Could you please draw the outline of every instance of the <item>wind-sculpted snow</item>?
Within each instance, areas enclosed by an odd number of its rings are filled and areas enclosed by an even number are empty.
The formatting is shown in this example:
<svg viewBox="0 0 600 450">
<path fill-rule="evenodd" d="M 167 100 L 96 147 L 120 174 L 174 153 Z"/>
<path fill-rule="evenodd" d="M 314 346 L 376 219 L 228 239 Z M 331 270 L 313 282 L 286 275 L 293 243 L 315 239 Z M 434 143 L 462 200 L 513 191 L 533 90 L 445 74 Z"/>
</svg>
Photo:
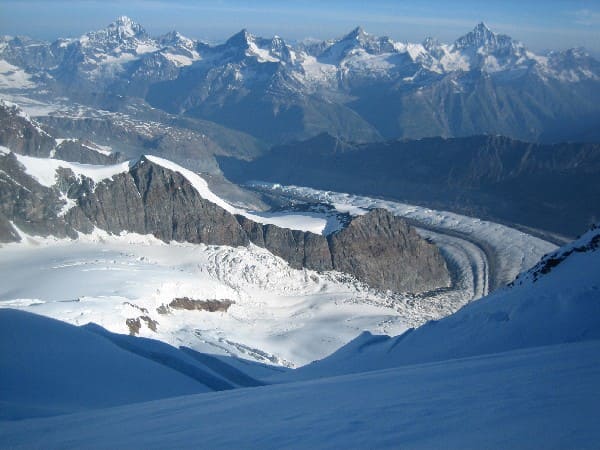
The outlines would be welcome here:
<svg viewBox="0 0 600 450">
<path fill-rule="evenodd" d="M 592 341 L 413 366 L 314 381 L 183 397 L 101 410 L 81 414 L 0 424 L 0 443 L 9 448 L 138 448 L 150 449 L 175 448 L 182 449 L 203 447 L 214 449 L 248 448 L 275 449 L 287 448 L 306 449 L 370 448 L 383 449 L 481 448 L 492 449 L 515 448 L 596 448 L 600 438 L 600 429 L 597 425 L 597 406 L 600 401 L 600 392 L 597 387 L 600 376 L 599 341 Z"/>
<path fill-rule="evenodd" d="M 3 387 L 0 391 L 0 419 L 19 419 L 25 417 L 52 415 L 188 394 L 212 391 L 206 385 L 149 359 L 142 358 L 113 344 L 108 340 L 88 331 L 62 322 L 15 310 L 0 309 L 0 383 Z"/>
</svg>

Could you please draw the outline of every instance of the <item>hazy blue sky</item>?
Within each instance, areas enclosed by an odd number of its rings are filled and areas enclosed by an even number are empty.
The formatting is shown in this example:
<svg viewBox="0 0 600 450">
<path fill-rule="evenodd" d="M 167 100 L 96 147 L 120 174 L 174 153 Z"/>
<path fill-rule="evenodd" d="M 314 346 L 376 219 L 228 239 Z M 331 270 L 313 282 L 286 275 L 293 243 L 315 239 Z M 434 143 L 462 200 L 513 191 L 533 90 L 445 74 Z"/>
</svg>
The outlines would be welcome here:
<svg viewBox="0 0 600 450">
<path fill-rule="evenodd" d="M 470 30 L 480 21 L 484 21 L 495 31 L 508 34 L 535 50 L 584 46 L 596 55 L 600 54 L 600 0 L 589 1 L 567 0 L 522 1 L 512 0 L 497 1 L 473 0 L 460 1 L 442 0 L 374 0 L 350 1 L 332 0 L 258 1 L 220 0 L 203 1 L 181 0 L 80 1 L 58 0 L 0 0 L 0 34 L 23 34 L 38 38 L 51 39 L 61 36 L 77 36 L 89 30 L 103 28 L 120 15 L 127 15 L 143 25 L 152 36 L 175 29 L 190 37 L 213 41 L 221 41 L 244 27 L 256 35 L 269 36 L 276 34 L 288 39 L 339 37 L 360 24 L 370 33 L 389 36 L 397 40 L 418 41 L 430 35 L 448 43 Z"/>
</svg>

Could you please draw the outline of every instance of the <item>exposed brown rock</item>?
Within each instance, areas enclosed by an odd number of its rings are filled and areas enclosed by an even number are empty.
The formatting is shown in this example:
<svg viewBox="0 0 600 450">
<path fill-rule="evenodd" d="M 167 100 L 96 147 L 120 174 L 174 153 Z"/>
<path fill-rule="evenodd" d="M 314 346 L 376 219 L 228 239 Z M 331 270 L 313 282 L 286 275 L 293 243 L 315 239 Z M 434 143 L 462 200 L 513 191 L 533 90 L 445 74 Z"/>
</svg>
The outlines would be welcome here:
<svg viewBox="0 0 600 450">
<path fill-rule="evenodd" d="M 385 209 L 375 209 L 365 215 L 354 218 L 346 228 L 329 236 L 329 242 L 334 268 L 339 271 L 352 274 L 369 285 L 381 289 L 388 289 L 393 291 L 418 293 L 450 285 L 450 278 L 445 262 L 437 247 L 423 239 L 403 219 L 396 217 Z"/>
<path fill-rule="evenodd" d="M 129 334 L 133 336 L 139 334 L 139 330 L 141 329 L 141 323 L 139 318 L 130 318 L 126 319 L 126 325 L 128 326 L 129 330 Z"/>
<path fill-rule="evenodd" d="M 236 302 L 227 299 L 203 300 L 197 300 L 186 297 L 182 297 L 180 298 L 176 298 L 171 301 L 168 306 L 170 308 L 182 310 L 193 310 L 213 312 L 227 312 L 230 306 Z"/>
</svg>

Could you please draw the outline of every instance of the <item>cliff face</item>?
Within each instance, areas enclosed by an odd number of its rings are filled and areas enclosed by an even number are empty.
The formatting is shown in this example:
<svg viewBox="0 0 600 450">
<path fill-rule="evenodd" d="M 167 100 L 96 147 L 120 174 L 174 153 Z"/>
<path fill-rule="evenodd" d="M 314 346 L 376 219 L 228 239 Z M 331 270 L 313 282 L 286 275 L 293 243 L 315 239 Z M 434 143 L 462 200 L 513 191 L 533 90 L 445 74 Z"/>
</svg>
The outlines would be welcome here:
<svg viewBox="0 0 600 450">
<path fill-rule="evenodd" d="M 236 217 L 252 242 L 256 245 L 265 248 L 275 255 L 287 261 L 291 267 L 298 268 L 305 267 L 309 269 L 320 271 L 333 270 L 331 255 L 326 237 L 312 233 L 282 228 L 269 224 L 265 225 L 256 223 L 245 217 L 237 215 Z"/>
<path fill-rule="evenodd" d="M 354 218 L 347 227 L 326 237 L 308 232 L 280 228 L 273 225 L 258 224 L 242 216 L 236 216 L 243 229 L 253 243 L 288 261 L 291 266 L 297 268 L 304 267 L 318 271 L 333 270 L 351 274 L 375 288 L 400 292 L 422 292 L 450 285 L 450 279 L 446 264 L 437 247 L 421 238 L 403 219 L 394 216 L 385 209 L 375 209 L 364 215 Z"/>
<path fill-rule="evenodd" d="M 54 139 L 42 130 L 39 127 L 34 121 L 32 121 L 15 106 L 0 100 L 0 146 L 4 146 L 9 148 L 17 153 L 33 156 L 42 157 L 47 157 L 56 144 Z"/>
<path fill-rule="evenodd" d="M 374 209 L 365 215 L 354 218 L 346 228 L 329 236 L 328 239 L 334 268 L 339 271 L 353 274 L 359 279 L 374 287 L 402 292 L 422 292 L 449 285 L 450 280 L 446 264 L 437 247 L 423 239 L 404 220 L 394 216 L 385 209 Z"/>
<path fill-rule="evenodd" d="M 84 184 L 73 184 L 71 195 L 75 196 L 80 212 L 73 211 L 73 219 L 82 213 L 91 224 L 113 233 L 128 231 L 144 234 L 151 234 L 166 242 L 173 240 L 214 245 L 247 245 L 250 241 L 233 216 L 223 209 L 201 197 L 188 180 L 178 173 L 151 162 L 143 157 L 126 172 L 116 175 L 109 181 L 99 183 L 92 191 Z M 81 217 L 77 222 L 82 223 Z"/>
</svg>

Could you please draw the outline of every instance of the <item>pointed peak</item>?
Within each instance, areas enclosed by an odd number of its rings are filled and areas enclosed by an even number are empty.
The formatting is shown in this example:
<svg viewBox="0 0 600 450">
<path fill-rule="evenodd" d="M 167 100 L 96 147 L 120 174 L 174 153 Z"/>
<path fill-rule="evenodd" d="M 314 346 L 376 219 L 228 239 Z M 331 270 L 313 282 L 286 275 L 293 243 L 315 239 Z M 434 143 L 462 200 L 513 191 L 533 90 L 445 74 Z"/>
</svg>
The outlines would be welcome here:
<svg viewBox="0 0 600 450">
<path fill-rule="evenodd" d="M 139 24 L 127 16 L 119 16 L 115 21 L 108 25 L 106 29 L 109 33 L 113 33 L 123 38 L 128 38 L 142 35 L 146 35 L 145 29 Z"/>
<path fill-rule="evenodd" d="M 115 21 L 114 23 L 118 25 L 126 26 L 135 24 L 135 23 L 132 19 L 127 16 L 122 15 L 124 16 L 119 16 Z"/>
<path fill-rule="evenodd" d="M 226 45 L 240 47 L 238 46 L 246 47 L 254 40 L 254 36 L 245 28 L 240 31 L 232 36 L 226 41 Z"/>
<path fill-rule="evenodd" d="M 342 40 L 360 40 L 360 39 L 365 37 L 368 35 L 361 26 L 357 26 L 357 27 L 352 30 L 352 31 L 342 38 Z"/>
<path fill-rule="evenodd" d="M 478 31 L 487 32 L 491 32 L 491 30 L 482 20 L 481 22 L 477 24 L 473 31 L 477 32 Z"/>
<path fill-rule="evenodd" d="M 194 44 L 194 42 L 192 39 L 188 38 L 177 31 L 173 30 L 159 37 L 158 38 L 158 42 L 162 45 L 179 45 L 190 46 Z"/>
<path fill-rule="evenodd" d="M 422 44 L 425 49 L 430 50 L 433 48 L 438 47 L 441 45 L 438 39 L 429 36 L 424 39 L 424 40 Z"/>
<path fill-rule="evenodd" d="M 505 44 L 512 40 L 507 36 L 495 34 L 484 22 L 479 22 L 472 31 L 461 37 L 455 42 L 456 47 L 458 48 L 477 47 L 475 48 L 483 47 L 492 48 L 497 46 L 501 42 Z"/>
</svg>

